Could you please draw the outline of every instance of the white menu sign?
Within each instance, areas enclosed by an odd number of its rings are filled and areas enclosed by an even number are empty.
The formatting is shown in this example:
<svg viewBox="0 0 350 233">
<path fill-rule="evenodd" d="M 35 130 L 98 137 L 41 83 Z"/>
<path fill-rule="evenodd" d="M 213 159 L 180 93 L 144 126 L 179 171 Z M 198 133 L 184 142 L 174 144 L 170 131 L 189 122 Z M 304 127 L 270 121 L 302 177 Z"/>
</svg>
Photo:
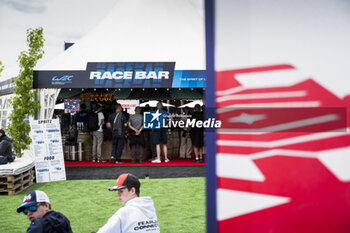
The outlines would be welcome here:
<svg viewBox="0 0 350 233">
<path fill-rule="evenodd" d="M 66 176 L 65 169 L 63 152 L 59 119 L 53 119 L 51 120 L 30 120 L 31 131 L 30 135 L 32 139 L 32 145 L 35 156 L 36 182 L 38 183 L 55 181 L 66 180 Z"/>
</svg>

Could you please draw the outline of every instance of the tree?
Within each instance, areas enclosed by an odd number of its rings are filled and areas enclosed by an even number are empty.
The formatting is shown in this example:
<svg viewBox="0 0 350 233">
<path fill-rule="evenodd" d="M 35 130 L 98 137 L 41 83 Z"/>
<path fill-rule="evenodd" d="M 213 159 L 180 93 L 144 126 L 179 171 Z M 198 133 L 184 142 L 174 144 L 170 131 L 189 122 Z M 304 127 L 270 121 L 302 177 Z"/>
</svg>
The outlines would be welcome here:
<svg viewBox="0 0 350 233">
<path fill-rule="evenodd" d="M 0 76 L 1 78 L 1 74 L 4 68 L 4 65 L 3 67 L 1 60 L 0 62 Z"/>
<path fill-rule="evenodd" d="M 22 51 L 18 58 L 20 70 L 18 77 L 11 81 L 15 84 L 14 95 L 10 100 L 13 110 L 9 118 L 9 124 L 7 129 L 13 140 L 13 147 L 17 157 L 22 157 L 22 151 L 28 148 L 32 140 L 28 135 L 30 131 L 30 126 L 28 121 L 25 121 L 26 117 L 33 116 L 40 109 L 40 105 L 39 101 L 35 100 L 36 91 L 32 90 L 33 76 L 33 70 L 36 65 L 38 60 L 44 55 L 43 47 L 44 43 L 43 32 L 43 28 L 27 29 L 27 43 L 29 48 L 28 51 Z"/>
</svg>

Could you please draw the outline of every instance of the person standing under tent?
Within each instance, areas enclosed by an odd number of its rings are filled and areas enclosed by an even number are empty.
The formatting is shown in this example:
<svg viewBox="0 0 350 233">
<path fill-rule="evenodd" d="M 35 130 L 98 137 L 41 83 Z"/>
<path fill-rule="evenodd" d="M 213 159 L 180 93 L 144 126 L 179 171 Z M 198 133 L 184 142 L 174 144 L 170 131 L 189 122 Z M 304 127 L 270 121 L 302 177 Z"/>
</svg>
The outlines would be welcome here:
<svg viewBox="0 0 350 233">
<path fill-rule="evenodd" d="M 89 114 L 86 110 L 86 106 L 87 107 L 85 103 L 82 103 L 80 106 L 80 111 L 76 114 L 75 123 L 77 125 L 77 129 L 80 130 L 86 129 L 88 125 L 89 118 Z"/>
<path fill-rule="evenodd" d="M 129 138 L 130 140 L 131 153 L 132 159 L 132 163 L 136 163 L 136 148 L 138 144 L 139 146 L 139 151 L 140 149 L 139 155 L 139 159 L 140 163 L 144 163 L 143 149 L 144 151 L 145 140 L 143 130 L 143 117 L 141 113 L 141 108 L 136 106 L 135 110 L 135 114 L 130 117 L 129 120 L 128 125 L 131 130 Z"/>
<path fill-rule="evenodd" d="M 165 123 L 166 119 L 169 115 L 164 109 L 163 111 L 163 106 L 161 102 L 157 102 L 157 109 L 153 114 L 157 115 L 159 116 L 160 128 L 154 129 L 151 133 L 151 142 L 153 136 L 153 141 L 156 145 L 156 148 L 157 158 L 151 162 L 154 163 L 161 163 L 161 157 L 160 159 L 161 151 L 161 145 L 163 145 L 163 150 L 165 162 L 170 162 L 167 155 L 167 133 L 165 127 L 164 129 L 162 123 Z"/>
<path fill-rule="evenodd" d="M 125 116 L 127 121 L 129 120 L 130 114 L 128 112 L 127 108 L 126 108 L 122 111 Z"/>
<path fill-rule="evenodd" d="M 98 129 L 93 131 L 93 160 L 91 161 L 96 162 L 105 162 L 102 157 L 102 146 L 104 137 L 103 130 L 103 126 L 105 123 L 104 119 L 104 115 L 102 111 L 103 109 L 103 105 L 99 103 L 97 105 L 97 111 L 94 113 L 97 114 L 98 125 Z M 89 116 L 92 117 L 92 116 L 93 115 Z"/>
<path fill-rule="evenodd" d="M 194 148 L 195 158 L 194 162 L 203 162 L 203 157 L 204 135 L 204 131 L 202 127 L 193 127 L 190 132 L 191 134 L 191 138 L 192 144 Z M 203 112 L 201 112 L 201 106 L 198 104 L 196 104 L 194 108 L 194 113 L 193 111 L 191 119 L 196 119 L 196 123 L 198 121 L 202 121 L 204 120 L 203 116 Z"/>
<path fill-rule="evenodd" d="M 116 106 L 116 112 L 110 115 L 108 119 L 107 126 L 107 127 L 112 129 L 112 139 L 113 137 L 112 150 L 111 160 L 112 162 L 115 158 L 117 164 L 121 164 L 123 163 L 121 159 L 123 149 L 124 145 L 125 127 L 127 126 L 127 121 L 125 116 L 122 111 L 122 106 L 118 103 Z"/>
<path fill-rule="evenodd" d="M 154 138 L 150 135 L 152 135 L 152 130 L 148 130 L 149 141 L 151 154 L 150 153 L 150 157 L 152 160 L 156 159 L 157 155 L 156 150 L 156 143 L 154 142 Z M 145 108 L 145 112 L 146 111 L 152 112 L 154 109 L 147 104 Z"/>
<path fill-rule="evenodd" d="M 190 129 L 187 127 L 183 127 L 185 128 L 182 128 L 180 140 L 180 159 L 186 159 L 184 158 L 191 159 L 192 148 L 192 144 L 190 134 Z M 189 113 L 189 109 L 190 108 L 186 107 L 184 109 L 183 115 L 181 118 L 182 121 L 186 122 L 188 118 Z"/>
</svg>

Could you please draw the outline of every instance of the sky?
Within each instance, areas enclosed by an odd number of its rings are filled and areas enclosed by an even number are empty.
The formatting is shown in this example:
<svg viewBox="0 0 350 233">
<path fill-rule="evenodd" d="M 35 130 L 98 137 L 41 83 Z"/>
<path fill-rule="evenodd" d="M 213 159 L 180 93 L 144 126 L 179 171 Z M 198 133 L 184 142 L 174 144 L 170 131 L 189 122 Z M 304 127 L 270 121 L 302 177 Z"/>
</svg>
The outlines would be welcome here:
<svg viewBox="0 0 350 233">
<path fill-rule="evenodd" d="M 62 52 L 64 49 L 64 41 L 71 42 L 76 42 L 98 24 L 115 4 L 117 0 L 0 0 L 0 59 L 5 67 L 1 75 L 0 80 L 4 80 L 18 75 L 19 68 L 17 60 L 20 52 L 26 50 L 26 30 L 29 28 L 43 27 L 45 42 L 44 49 L 45 53 L 42 59 L 39 61 L 38 66 L 46 63 Z M 203 0 L 189 0 L 192 5 L 203 15 Z"/>
</svg>

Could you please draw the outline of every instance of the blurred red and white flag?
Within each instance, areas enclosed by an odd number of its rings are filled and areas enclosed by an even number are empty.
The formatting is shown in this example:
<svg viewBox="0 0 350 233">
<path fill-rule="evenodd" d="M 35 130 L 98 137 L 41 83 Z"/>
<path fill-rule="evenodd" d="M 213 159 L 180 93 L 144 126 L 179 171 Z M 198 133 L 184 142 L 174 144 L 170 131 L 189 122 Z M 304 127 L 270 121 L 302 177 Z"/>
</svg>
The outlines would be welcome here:
<svg viewBox="0 0 350 233">
<path fill-rule="evenodd" d="M 348 1 L 344 0 L 327 1 L 247 0 L 216 0 L 214 16 L 215 34 L 216 108 L 217 118 L 222 121 L 222 126 L 217 132 L 216 174 L 217 178 L 217 208 L 218 232 L 273 233 L 335 233 L 350 232 L 350 144 L 348 100 L 347 96 L 350 92 L 350 72 L 348 68 L 350 59 L 350 14 Z"/>
</svg>

